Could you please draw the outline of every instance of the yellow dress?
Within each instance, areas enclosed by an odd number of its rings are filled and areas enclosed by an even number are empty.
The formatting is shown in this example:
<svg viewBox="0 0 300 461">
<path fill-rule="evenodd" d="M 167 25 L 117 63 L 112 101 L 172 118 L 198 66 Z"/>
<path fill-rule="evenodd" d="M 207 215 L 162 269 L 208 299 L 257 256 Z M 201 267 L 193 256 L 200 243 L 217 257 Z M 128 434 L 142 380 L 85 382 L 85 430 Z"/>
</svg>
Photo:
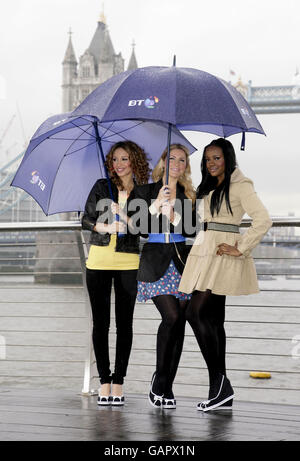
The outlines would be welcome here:
<svg viewBox="0 0 300 461">
<path fill-rule="evenodd" d="M 229 195 L 233 215 L 227 211 L 225 199 L 223 199 L 219 214 L 212 217 L 210 210 L 210 202 L 213 191 L 204 197 L 204 221 L 240 225 L 244 214 L 247 213 L 252 219 L 252 226 L 243 234 L 209 230 L 200 232 L 197 236 L 188 257 L 178 290 L 187 293 L 191 293 L 196 290 L 201 291 L 211 290 L 214 294 L 225 295 L 245 295 L 259 292 L 255 265 L 250 252 L 259 242 L 272 225 L 268 212 L 256 194 L 252 181 L 244 176 L 237 167 L 231 175 Z M 219 244 L 224 243 L 234 246 L 238 242 L 238 248 L 242 254 L 240 257 L 225 255 L 220 256 L 216 254 Z"/>
<path fill-rule="evenodd" d="M 86 262 L 86 268 L 94 270 L 137 270 L 139 266 L 139 255 L 133 253 L 117 252 L 115 251 L 117 235 L 112 233 L 110 237 L 110 242 L 108 246 L 91 245 L 89 252 L 88 258 Z M 127 194 L 121 193 L 124 191 L 119 191 L 118 202 L 121 207 L 124 207 L 127 199 Z"/>
</svg>

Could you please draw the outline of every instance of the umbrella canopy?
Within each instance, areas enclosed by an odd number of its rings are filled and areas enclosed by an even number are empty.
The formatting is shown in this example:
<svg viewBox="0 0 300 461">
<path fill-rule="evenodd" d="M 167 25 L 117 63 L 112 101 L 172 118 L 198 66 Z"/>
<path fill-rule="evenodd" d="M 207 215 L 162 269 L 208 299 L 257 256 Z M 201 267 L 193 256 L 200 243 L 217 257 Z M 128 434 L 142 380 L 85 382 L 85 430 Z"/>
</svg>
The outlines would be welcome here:
<svg viewBox="0 0 300 461">
<path fill-rule="evenodd" d="M 255 114 L 248 103 L 238 90 L 224 80 L 206 72 L 192 68 L 168 67 L 156 67 L 152 66 L 123 72 L 109 79 L 98 87 L 73 111 L 73 115 L 82 115 L 87 114 L 96 116 L 102 121 L 107 121 L 119 119 L 138 119 L 164 121 L 176 126 L 180 129 L 202 131 L 225 137 L 241 132 L 253 132 L 265 134 Z"/>
<path fill-rule="evenodd" d="M 93 116 L 72 116 L 68 113 L 53 116 L 46 120 L 36 131 L 31 140 L 11 185 L 23 189 L 34 198 L 41 207 L 46 215 L 64 212 L 83 211 L 89 192 L 97 179 L 107 177 L 101 153 L 105 156 L 113 145 L 117 142 L 127 140 L 137 143 L 146 153 L 150 168 L 154 167 L 167 145 L 168 131 L 169 127 L 167 123 L 152 121 L 124 120 L 112 122 L 101 122 Z M 173 126 L 171 132 L 171 143 L 180 143 L 187 147 L 191 154 L 197 149 Z"/>
</svg>

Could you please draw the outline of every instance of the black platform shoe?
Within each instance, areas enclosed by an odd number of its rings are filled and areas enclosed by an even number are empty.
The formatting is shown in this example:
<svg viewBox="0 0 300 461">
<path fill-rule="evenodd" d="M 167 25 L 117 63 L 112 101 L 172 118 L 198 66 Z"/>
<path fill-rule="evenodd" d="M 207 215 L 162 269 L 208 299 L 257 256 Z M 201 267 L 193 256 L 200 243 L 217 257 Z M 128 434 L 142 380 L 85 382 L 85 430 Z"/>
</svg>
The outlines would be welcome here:
<svg viewBox="0 0 300 461">
<path fill-rule="evenodd" d="M 153 389 L 153 384 L 156 376 L 156 372 L 155 371 L 152 377 L 149 395 L 148 396 L 149 401 L 151 405 L 157 408 L 161 408 L 163 403 L 163 395 L 158 395 L 153 392 L 152 387 Z"/>
<path fill-rule="evenodd" d="M 197 405 L 197 410 L 206 412 L 211 410 L 222 409 L 231 409 L 233 400 L 234 394 L 231 384 L 227 377 L 223 375 L 220 375 L 219 382 L 214 384 L 213 389 L 209 393 L 209 400 L 201 402 Z M 211 396 L 213 392 L 214 397 Z"/>
</svg>

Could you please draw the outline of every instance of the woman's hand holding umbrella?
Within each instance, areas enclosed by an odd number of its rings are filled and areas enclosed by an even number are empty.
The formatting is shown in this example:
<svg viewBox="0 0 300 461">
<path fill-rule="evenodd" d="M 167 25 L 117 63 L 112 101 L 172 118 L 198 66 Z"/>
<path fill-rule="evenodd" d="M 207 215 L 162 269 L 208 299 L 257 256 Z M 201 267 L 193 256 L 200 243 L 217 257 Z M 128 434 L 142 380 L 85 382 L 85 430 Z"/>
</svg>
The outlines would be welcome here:
<svg viewBox="0 0 300 461">
<path fill-rule="evenodd" d="M 169 201 L 165 201 L 161 206 L 161 213 L 167 217 L 170 222 L 173 222 L 174 220 L 174 209 L 172 203 L 168 200 Z"/>
<path fill-rule="evenodd" d="M 126 224 L 133 229 L 132 222 L 131 220 L 126 214 L 123 210 L 118 203 L 112 202 L 111 205 L 111 210 L 114 215 L 116 215 L 117 219 L 116 222 L 123 224 L 123 227 L 120 226 L 120 230 L 116 231 L 120 234 L 124 233 L 126 230 Z"/>
<path fill-rule="evenodd" d="M 170 187 L 165 185 L 163 186 L 162 186 L 155 201 L 154 200 L 154 205 L 157 211 L 158 212 L 159 212 L 163 204 L 169 201 L 171 193 L 170 192 Z"/>
</svg>

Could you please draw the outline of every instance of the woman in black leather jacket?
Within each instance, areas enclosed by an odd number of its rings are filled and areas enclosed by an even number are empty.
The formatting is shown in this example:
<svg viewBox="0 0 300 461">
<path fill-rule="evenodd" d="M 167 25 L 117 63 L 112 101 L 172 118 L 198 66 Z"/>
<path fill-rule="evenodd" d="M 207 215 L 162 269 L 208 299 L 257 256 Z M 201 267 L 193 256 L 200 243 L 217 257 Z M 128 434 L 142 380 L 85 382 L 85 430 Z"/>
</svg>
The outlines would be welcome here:
<svg viewBox="0 0 300 461">
<path fill-rule="evenodd" d="M 98 180 L 93 187 L 87 200 L 82 221 L 82 228 L 91 231 L 89 255 L 86 264 L 86 280 L 91 304 L 93 321 L 93 330 L 92 337 L 96 361 L 101 387 L 99 391 L 98 405 L 124 405 L 124 397 L 122 387 L 126 374 L 132 343 L 132 332 L 133 314 L 137 290 L 137 271 L 139 264 L 139 236 L 131 234 L 126 221 L 116 220 L 116 212 L 123 216 L 121 209 L 135 198 L 134 185 L 148 183 L 149 168 L 144 151 L 137 145 L 130 141 L 116 143 L 107 155 L 106 162 L 111 179 L 111 190 L 113 197 L 112 202 L 108 182 L 105 178 Z M 112 281 L 114 281 L 116 330 L 116 347 L 114 373 L 111 373 L 109 355 L 109 336 L 111 293 Z"/>
<path fill-rule="evenodd" d="M 187 257 L 191 246 L 186 244 L 185 237 L 192 237 L 195 232 L 192 226 L 195 219 L 195 193 L 190 176 L 189 153 L 185 147 L 179 144 L 175 144 L 170 146 L 169 181 L 166 187 L 166 172 L 165 174 L 167 150 L 164 152 L 152 175 L 155 183 L 142 186 L 136 186 L 136 195 L 147 202 L 147 217 L 143 218 L 148 220 L 149 240 L 143 247 L 138 274 L 138 301 L 144 302 L 151 298 L 162 318 L 157 334 L 157 345 L 156 370 L 152 378 L 149 400 L 152 406 L 166 408 L 177 408 L 172 388 L 182 350 L 185 327 L 185 310 L 190 296 L 179 292 L 178 287 Z"/>
</svg>

